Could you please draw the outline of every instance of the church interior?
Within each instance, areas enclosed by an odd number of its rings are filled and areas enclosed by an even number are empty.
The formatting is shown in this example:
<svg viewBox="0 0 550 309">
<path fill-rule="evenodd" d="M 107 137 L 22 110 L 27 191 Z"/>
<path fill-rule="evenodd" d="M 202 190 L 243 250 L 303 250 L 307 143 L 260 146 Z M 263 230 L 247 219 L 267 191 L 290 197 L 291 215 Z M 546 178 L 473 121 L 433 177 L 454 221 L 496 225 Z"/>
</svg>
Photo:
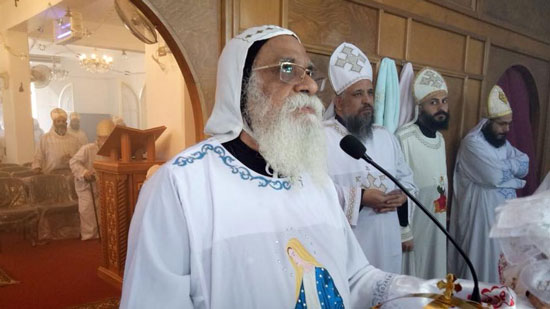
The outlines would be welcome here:
<svg viewBox="0 0 550 309">
<path fill-rule="evenodd" d="M 507 141 L 530 157 L 525 187 L 517 191 L 518 196 L 529 196 L 536 190 L 550 170 L 550 2 L 541 0 L 200 0 L 0 0 L 0 308 L 119 308 L 130 221 L 142 185 L 151 166 L 164 163 L 184 149 L 207 138 L 204 127 L 214 107 L 218 58 L 226 43 L 249 27 L 263 25 L 275 25 L 294 30 L 315 66 L 326 76 L 332 51 L 343 42 L 351 42 L 368 56 L 373 68 L 375 83 L 383 58 L 393 59 L 398 73 L 410 62 L 415 73 L 428 66 L 437 70 L 444 78 L 448 87 L 449 127 L 442 132 L 445 142 L 449 187 L 452 192 L 453 172 L 461 141 L 487 113 L 486 102 L 491 88 L 498 84 L 507 96 L 515 116 Z M 78 202 L 74 176 L 70 169 L 38 174 L 31 167 L 42 135 L 53 129 L 50 110 L 62 108 L 69 124 L 73 112 L 78 113 L 80 127 L 90 143 L 97 139 L 96 125 L 104 119 L 121 120 L 99 153 L 112 160 L 96 163 L 98 197 L 93 202 L 99 227 L 99 238 L 81 240 Z M 329 83 L 318 97 L 327 108 L 336 94 Z M 449 208 L 452 212 L 453 202 L 449 196 Z"/>
</svg>

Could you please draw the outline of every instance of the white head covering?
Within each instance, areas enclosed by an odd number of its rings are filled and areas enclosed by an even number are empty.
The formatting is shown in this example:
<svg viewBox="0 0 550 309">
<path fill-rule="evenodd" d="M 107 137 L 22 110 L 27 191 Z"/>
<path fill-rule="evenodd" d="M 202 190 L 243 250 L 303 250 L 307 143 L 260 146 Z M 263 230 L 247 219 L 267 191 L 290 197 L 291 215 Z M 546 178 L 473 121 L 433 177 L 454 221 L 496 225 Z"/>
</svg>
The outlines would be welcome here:
<svg viewBox="0 0 550 309">
<path fill-rule="evenodd" d="M 418 104 L 425 98 L 429 95 L 436 92 L 441 91 L 447 94 L 448 92 L 447 86 L 445 81 L 441 74 L 429 67 L 425 67 L 418 73 L 414 81 L 413 88 L 413 92 L 416 103 Z"/>
<path fill-rule="evenodd" d="M 242 117 L 240 99 L 241 101 L 241 88 L 243 76 L 243 71 L 248 51 L 254 42 L 261 40 L 265 40 L 282 35 L 290 35 L 298 38 L 292 31 L 273 25 L 264 25 L 264 26 L 249 28 L 228 42 L 221 53 L 218 64 L 216 95 L 215 96 L 215 104 L 211 115 L 205 127 L 205 133 L 213 136 L 221 142 L 226 142 L 235 139 L 243 129 L 248 132 L 251 132 Z"/>
<path fill-rule="evenodd" d="M 57 118 L 62 118 L 67 119 L 67 114 L 63 109 L 59 108 L 54 108 L 50 113 L 51 119 L 54 120 L 59 119 Z"/>
<path fill-rule="evenodd" d="M 448 89 L 445 81 L 441 74 L 433 69 L 428 67 L 424 67 L 423 69 L 419 71 L 413 81 L 412 88 L 412 94 L 413 98 L 408 98 L 414 101 L 414 114 L 411 120 L 400 127 L 410 126 L 415 123 L 418 119 L 420 113 L 419 106 L 420 102 L 428 96 L 435 93 L 441 91 L 448 95 Z M 412 65 L 410 69 L 412 70 Z M 403 86 L 400 87 L 403 89 Z M 403 96 L 403 92 L 401 95 Z"/>
<path fill-rule="evenodd" d="M 73 119 L 80 120 L 80 116 L 79 113 L 75 112 L 71 112 L 73 113 L 70 113 L 70 120 L 75 120 Z"/>
<path fill-rule="evenodd" d="M 373 70 L 367 56 L 357 47 L 351 43 L 343 42 L 335 49 L 330 58 L 328 72 L 329 79 L 337 95 L 339 95 L 346 89 L 357 81 L 365 79 L 372 81 L 373 79 Z M 323 115 L 323 119 L 327 120 L 335 116 L 334 106 L 334 102 L 331 103 Z"/>
<path fill-rule="evenodd" d="M 488 109 L 488 119 L 492 119 L 500 117 L 507 115 L 512 114 L 512 110 L 510 106 L 507 98 L 502 88 L 497 85 L 494 85 L 489 94 L 487 105 Z"/>
<path fill-rule="evenodd" d="M 361 50 L 351 43 L 344 42 L 336 48 L 330 58 L 328 73 L 332 85 L 337 95 L 341 94 L 346 88 L 358 81 L 363 79 L 372 80 L 373 78 L 373 74 L 372 67 L 366 55 Z"/>
</svg>

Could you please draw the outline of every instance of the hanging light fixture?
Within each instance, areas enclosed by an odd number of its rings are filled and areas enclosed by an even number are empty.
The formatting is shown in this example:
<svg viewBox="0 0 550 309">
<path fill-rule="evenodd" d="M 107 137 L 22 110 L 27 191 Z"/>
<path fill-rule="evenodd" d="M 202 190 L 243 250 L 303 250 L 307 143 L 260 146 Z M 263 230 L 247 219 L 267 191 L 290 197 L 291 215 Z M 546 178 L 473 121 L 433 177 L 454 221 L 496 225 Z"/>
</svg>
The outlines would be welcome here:
<svg viewBox="0 0 550 309">
<path fill-rule="evenodd" d="M 89 72 L 94 73 L 104 73 L 110 71 L 112 67 L 113 59 L 112 57 L 105 55 L 99 57 L 94 53 L 89 56 L 89 57 L 85 54 L 80 54 L 79 58 L 80 64 L 85 69 Z"/>
<path fill-rule="evenodd" d="M 60 81 L 64 80 L 68 77 L 69 71 L 64 69 L 63 67 L 56 67 L 56 59 L 51 60 L 53 61 L 52 72 L 50 79 L 50 80 L 55 81 Z"/>
</svg>

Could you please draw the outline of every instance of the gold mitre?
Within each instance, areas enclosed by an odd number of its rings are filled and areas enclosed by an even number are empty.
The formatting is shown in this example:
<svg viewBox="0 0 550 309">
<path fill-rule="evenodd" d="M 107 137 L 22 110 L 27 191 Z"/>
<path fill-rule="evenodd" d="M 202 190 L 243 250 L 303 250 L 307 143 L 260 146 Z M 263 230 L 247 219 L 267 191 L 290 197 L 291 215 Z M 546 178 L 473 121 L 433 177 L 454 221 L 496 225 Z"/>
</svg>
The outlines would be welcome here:
<svg viewBox="0 0 550 309">
<path fill-rule="evenodd" d="M 99 122 L 96 127 L 96 132 L 97 136 L 104 137 L 109 136 L 113 130 L 114 130 L 115 126 L 114 122 L 110 119 L 104 119 Z"/>
<path fill-rule="evenodd" d="M 496 85 L 490 91 L 487 103 L 487 117 L 490 119 L 501 117 L 507 115 L 512 114 L 512 110 L 510 106 L 509 102 L 502 88 Z"/>
<path fill-rule="evenodd" d="M 434 94 L 438 92 L 443 92 L 444 94 L 448 94 L 448 89 L 445 81 L 441 74 L 429 67 L 424 67 L 416 76 L 413 85 L 413 93 L 416 103 L 418 104 L 424 99 L 428 96 Z"/>
<path fill-rule="evenodd" d="M 52 120 L 55 120 L 59 118 L 64 118 L 66 121 L 67 117 L 67 114 L 63 109 L 59 108 L 55 108 L 51 110 L 50 115 Z"/>
</svg>

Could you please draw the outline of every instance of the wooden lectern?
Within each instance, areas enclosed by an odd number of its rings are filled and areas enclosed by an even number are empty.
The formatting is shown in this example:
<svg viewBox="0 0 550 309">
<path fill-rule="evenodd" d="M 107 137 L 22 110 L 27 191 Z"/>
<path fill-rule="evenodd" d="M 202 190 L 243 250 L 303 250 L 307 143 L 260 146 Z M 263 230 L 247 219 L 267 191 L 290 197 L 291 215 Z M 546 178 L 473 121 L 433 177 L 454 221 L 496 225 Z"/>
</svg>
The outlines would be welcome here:
<svg viewBox="0 0 550 309">
<path fill-rule="evenodd" d="M 101 223 L 100 229 L 102 246 L 103 263 L 98 269 L 98 276 L 116 287 L 121 288 L 127 249 L 128 230 L 130 222 L 141 186 L 145 180 L 148 169 L 155 164 L 160 164 L 164 162 L 156 161 L 155 150 L 155 140 L 166 130 L 165 126 L 144 130 L 121 126 L 116 126 L 104 144 L 99 150 L 97 154 L 107 157 L 105 161 L 95 161 L 94 165 L 98 178 L 98 188 L 100 196 L 99 200 Z"/>
</svg>

